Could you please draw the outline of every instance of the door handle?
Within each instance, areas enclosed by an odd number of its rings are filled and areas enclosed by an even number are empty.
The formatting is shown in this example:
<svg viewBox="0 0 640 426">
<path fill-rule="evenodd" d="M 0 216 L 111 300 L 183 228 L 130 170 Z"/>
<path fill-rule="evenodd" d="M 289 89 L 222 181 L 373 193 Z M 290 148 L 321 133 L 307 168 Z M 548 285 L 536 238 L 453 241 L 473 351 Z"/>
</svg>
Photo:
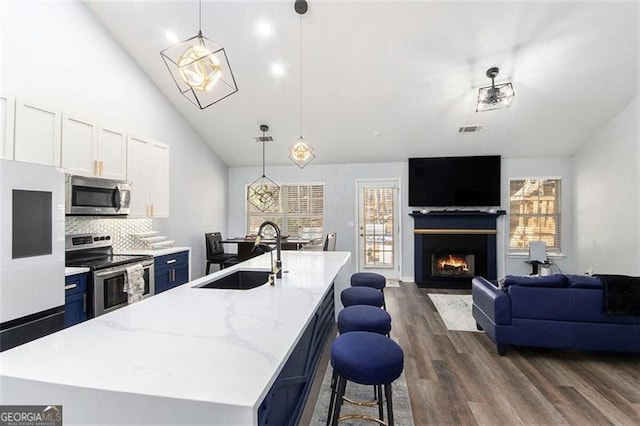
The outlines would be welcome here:
<svg viewBox="0 0 640 426">
<path fill-rule="evenodd" d="M 170 260 L 166 261 L 166 264 L 171 264 L 176 262 L 177 260 L 175 259 Z"/>
<path fill-rule="evenodd" d="M 77 283 L 75 283 L 73 284 L 65 285 L 65 290 L 68 290 L 73 289 L 77 287 Z"/>
</svg>

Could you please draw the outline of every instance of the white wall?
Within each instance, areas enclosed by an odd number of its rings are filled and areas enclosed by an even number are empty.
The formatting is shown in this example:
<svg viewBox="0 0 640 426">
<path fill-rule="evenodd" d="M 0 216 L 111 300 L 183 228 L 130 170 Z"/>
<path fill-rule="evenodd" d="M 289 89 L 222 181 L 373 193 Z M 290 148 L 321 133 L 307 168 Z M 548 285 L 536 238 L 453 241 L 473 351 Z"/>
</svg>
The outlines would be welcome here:
<svg viewBox="0 0 640 426">
<path fill-rule="evenodd" d="M 594 273 L 640 274 L 640 182 L 639 112 L 637 97 L 599 132 L 592 137 L 574 157 L 576 214 L 575 221 L 576 250 L 578 259 L 577 269 L 582 272 L 592 267 Z"/>
<path fill-rule="evenodd" d="M 226 211 L 227 168 L 217 156 L 161 93 L 132 59 L 111 37 L 81 2 L 31 2 L 3 1 L 1 10 L 2 61 L 0 92 L 18 96 L 123 129 L 134 134 L 155 139 L 171 146 L 171 218 L 154 220 L 154 228 L 176 241 L 177 245 L 192 247 L 192 271 L 194 279 L 204 273 L 204 231 L 226 230 Z M 164 66 L 159 59 L 158 66 Z"/>
<path fill-rule="evenodd" d="M 311 164 L 302 170 L 295 166 L 266 166 L 266 176 L 278 183 L 309 182 L 325 182 L 325 232 L 337 231 L 337 250 L 350 251 L 354 257 L 357 240 L 357 228 L 347 226 L 348 220 L 357 224 L 357 192 L 356 183 L 358 179 L 366 179 L 401 178 L 401 266 L 400 275 L 403 280 L 410 281 L 414 280 L 414 220 L 409 214 L 415 209 L 408 207 L 407 163 L 403 162 L 385 163 L 317 165 Z M 555 176 L 563 179 L 562 188 L 563 228 L 562 251 L 566 257 L 555 260 L 563 271 L 573 271 L 572 196 L 572 174 L 571 157 L 553 158 L 502 159 L 502 208 L 508 209 L 508 178 Z M 246 231 L 246 213 L 245 187 L 261 175 L 261 167 L 229 168 L 228 210 L 229 224 L 229 237 L 243 236 Z M 506 257 L 508 241 L 508 220 L 505 215 L 498 219 L 497 253 L 498 259 L 498 275 L 510 274 L 528 274 L 532 271 L 530 265 L 526 264 L 527 257 Z M 358 267 L 355 257 L 352 262 L 354 270 Z"/>
</svg>

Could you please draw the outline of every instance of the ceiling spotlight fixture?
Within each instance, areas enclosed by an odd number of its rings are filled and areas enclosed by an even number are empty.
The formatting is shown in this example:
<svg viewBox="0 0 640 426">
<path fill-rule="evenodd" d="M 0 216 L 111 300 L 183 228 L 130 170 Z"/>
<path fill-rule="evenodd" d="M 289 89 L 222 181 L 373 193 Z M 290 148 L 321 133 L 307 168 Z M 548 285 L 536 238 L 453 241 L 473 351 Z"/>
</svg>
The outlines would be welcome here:
<svg viewBox="0 0 640 426">
<path fill-rule="evenodd" d="M 515 94 L 513 88 L 512 83 L 505 83 L 496 86 L 494 81 L 499 72 L 498 66 L 487 69 L 486 76 L 491 78 L 491 86 L 483 87 L 479 89 L 478 99 L 476 112 L 486 111 L 504 108 L 508 108 L 511 104 Z"/>
<path fill-rule="evenodd" d="M 262 145 L 262 175 L 249 185 L 247 193 L 247 201 L 259 210 L 259 211 L 264 212 L 278 202 L 279 198 L 280 186 L 266 176 L 265 171 L 265 142 L 274 139 L 266 137 L 266 133 L 269 129 L 268 125 L 263 124 L 259 126 L 263 134 L 261 138 L 256 138 Z"/>
<path fill-rule="evenodd" d="M 300 16 L 300 23 L 299 27 L 300 37 L 300 53 L 299 57 L 300 61 L 300 81 L 299 90 L 300 102 L 299 106 L 300 114 L 300 135 L 296 143 L 289 148 L 289 158 L 302 169 L 315 158 L 312 147 L 306 142 L 302 135 L 302 50 L 302 15 L 306 13 L 308 9 L 308 3 L 304 0 L 296 0 L 294 4 L 294 9 Z"/>
<path fill-rule="evenodd" d="M 162 51 L 161 55 L 169 71 L 181 94 L 201 109 L 206 108 L 238 91 L 237 86 L 224 49 L 212 41 L 203 36 L 201 28 L 202 5 L 200 0 L 199 5 L 199 30 L 197 35 Z"/>
</svg>

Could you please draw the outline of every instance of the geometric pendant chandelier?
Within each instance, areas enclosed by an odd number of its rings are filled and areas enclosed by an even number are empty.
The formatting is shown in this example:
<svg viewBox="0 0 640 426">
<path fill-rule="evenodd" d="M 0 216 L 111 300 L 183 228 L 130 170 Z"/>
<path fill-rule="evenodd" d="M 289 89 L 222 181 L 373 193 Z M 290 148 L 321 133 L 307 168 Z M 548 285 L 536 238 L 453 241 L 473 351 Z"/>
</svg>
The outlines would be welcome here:
<svg viewBox="0 0 640 426">
<path fill-rule="evenodd" d="M 238 91 L 237 86 L 224 49 L 209 39 L 203 36 L 201 29 L 201 13 L 202 5 L 199 1 L 199 30 L 197 35 L 162 51 L 161 56 L 181 94 L 201 109 L 206 108 Z"/>
<path fill-rule="evenodd" d="M 512 84 L 510 83 L 495 85 L 494 79 L 498 75 L 499 69 L 498 67 L 492 67 L 487 70 L 486 74 L 492 81 L 491 86 L 483 87 L 479 89 L 478 99 L 476 112 L 488 111 L 498 109 L 507 108 L 510 106 L 515 95 Z"/>
<path fill-rule="evenodd" d="M 300 16 L 300 40 L 299 44 L 300 48 L 300 87 L 299 91 L 300 101 L 299 109 L 300 113 L 300 135 L 296 143 L 289 148 L 289 158 L 302 169 L 315 158 L 312 147 L 306 142 L 302 135 L 302 15 L 306 13 L 308 9 L 308 3 L 304 0 L 297 0 L 294 4 L 294 9 Z"/>
<path fill-rule="evenodd" d="M 262 175 L 248 186 L 247 195 L 247 201 L 259 210 L 259 211 L 264 212 L 276 204 L 279 200 L 280 186 L 270 179 L 265 174 L 265 142 L 272 139 L 266 137 L 266 133 L 269 129 L 268 125 L 262 124 L 259 129 L 263 132 L 262 138 L 257 138 L 262 144 Z"/>
</svg>

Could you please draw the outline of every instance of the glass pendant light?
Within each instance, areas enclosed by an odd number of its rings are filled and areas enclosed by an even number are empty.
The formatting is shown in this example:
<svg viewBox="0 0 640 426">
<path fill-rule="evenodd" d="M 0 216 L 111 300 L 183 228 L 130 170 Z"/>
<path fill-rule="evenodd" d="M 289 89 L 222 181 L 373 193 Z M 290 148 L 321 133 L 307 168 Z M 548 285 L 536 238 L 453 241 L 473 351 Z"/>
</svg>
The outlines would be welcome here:
<svg viewBox="0 0 640 426">
<path fill-rule="evenodd" d="M 204 109 L 237 92 L 238 89 L 224 49 L 212 41 L 203 36 L 201 28 L 201 15 L 202 5 L 199 1 L 199 30 L 197 35 L 162 51 L 161 55 L 169 71 L 181 94 L 201 109 Z"/>
<path fill-rule="evenodd" d="M 306 1 L 302 0 L 297 0 L 294 4 L 294 9 L 300 16 L 300 23 L 299 27 L 300 37 L 300 88 L 299 92 L 300 100 L 299 106 L 300 116 L 300 122 L 299 126 L 300 130 L 300 135 L 296 143 L 289 148 L 289 158 L 302 169 L 315 158 L 312 147 L 306 142 L 302 135 L 302 16 L 308 9 L 308 5 Z"/>
</svg>

